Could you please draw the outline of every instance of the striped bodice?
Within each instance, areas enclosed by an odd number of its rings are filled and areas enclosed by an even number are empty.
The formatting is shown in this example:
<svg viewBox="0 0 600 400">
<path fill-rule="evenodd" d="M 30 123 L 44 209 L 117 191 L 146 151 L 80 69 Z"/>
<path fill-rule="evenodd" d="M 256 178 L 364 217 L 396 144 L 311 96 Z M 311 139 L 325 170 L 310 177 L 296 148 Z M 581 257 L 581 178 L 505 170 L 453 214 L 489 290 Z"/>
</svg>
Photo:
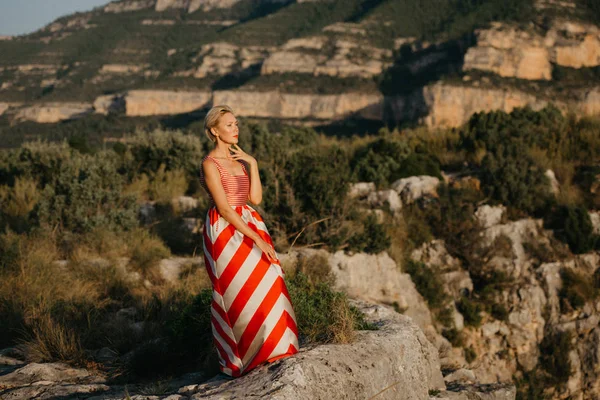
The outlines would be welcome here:
<svg viewBox="0 0 600 400">
<path fill-rule="evenodd" d="M 240 162 L 244 173 L 241 175 L 232 175 L 213 157 L 207 156 L 204 158 L 210 158 L 216 165 L 219 171 L 223 187 L 226 194 L 227 200 L 230 206 L 242 206 L 246 204 L 249 195 L 250 185 L 249 177 L 244 164 Z M 200 168 L 200 182 L 208 194 L 211 206 L 215 205 L 214 201 L 206 185 L 202 168 Z"/>
</svg>

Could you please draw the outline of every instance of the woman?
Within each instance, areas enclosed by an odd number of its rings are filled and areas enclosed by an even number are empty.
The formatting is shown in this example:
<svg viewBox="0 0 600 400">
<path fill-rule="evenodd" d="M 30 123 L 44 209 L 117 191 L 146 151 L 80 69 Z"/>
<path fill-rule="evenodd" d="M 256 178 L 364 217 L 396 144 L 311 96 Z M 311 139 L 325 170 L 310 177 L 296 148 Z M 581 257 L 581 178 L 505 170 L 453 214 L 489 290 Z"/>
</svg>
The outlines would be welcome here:
<svg viewBox="0 0 600 400">
<path fill-rule="evenodd" d="M 259 205 L 262 199 L 262 190 L 257 161 L 237 146 L 239 130 L 237 119 L 229 106 L 215 106 L 206 115 L 204 127 L 205 133 L 216 146 L 202 161 L 201 182 L 209 194 L 210 202 L 203 230 L 203 244 L 205 264 L 213 286 L 213 300 L 211 306 L 211 322 L 214 341 L 219 357 L 220 368 L 223 373 L 235 377 L 245 373 L 263 362 L 269 362 L 298 352 L 298 336 L 294 311 L 283 279 L 284 275 L 270 236 L 261 216 L 246 201 Z"/>
</svg>

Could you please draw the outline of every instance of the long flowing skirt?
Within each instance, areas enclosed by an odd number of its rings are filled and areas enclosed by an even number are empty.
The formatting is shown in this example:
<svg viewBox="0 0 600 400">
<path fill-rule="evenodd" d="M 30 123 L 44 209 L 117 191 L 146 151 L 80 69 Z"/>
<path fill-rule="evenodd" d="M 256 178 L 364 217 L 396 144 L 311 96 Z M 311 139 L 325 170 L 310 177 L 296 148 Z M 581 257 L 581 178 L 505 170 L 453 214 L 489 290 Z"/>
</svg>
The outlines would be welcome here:
<svg viewBox="0 0 600 400">
<path fill-rule="evenodd" d="M 284 279 L 284 274 L 278 259 L 271 263 L 267 256 L 251 239 L 240 232 L 231 224 L 221 216 L 216 207 L 212 206 L 208 210 L 203 230 L 203 244 L 205 265 L 213 286 L 213 298 L 211 306 L 211 321 L 214 343 L 217 349 L 221 372 L 234 377 L 242 375 L 265 361 L 272 361 L 298 352 L 298 334 L 295 315 Z M 272 240 L 262 218 L 255 209 L 248 205 L 232 206 L 245 222 L 267 242 L 272 245 Z"/>
</svg>

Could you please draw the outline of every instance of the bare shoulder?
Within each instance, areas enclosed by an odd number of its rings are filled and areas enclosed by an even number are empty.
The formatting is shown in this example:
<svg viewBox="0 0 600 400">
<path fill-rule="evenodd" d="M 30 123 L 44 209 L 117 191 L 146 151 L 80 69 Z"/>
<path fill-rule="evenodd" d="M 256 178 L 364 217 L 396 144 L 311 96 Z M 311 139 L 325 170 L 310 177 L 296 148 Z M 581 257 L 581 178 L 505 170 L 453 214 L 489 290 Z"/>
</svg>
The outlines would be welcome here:
<svg viewBox="0 0 600 400">
<path fill-rule="evenodd" d="M 210 171 L 218 171 L 217 167 L 215 163 L 211 158 L 207 157 L 202 161 L 202 170 L 210 173 Z"/>
</svg>

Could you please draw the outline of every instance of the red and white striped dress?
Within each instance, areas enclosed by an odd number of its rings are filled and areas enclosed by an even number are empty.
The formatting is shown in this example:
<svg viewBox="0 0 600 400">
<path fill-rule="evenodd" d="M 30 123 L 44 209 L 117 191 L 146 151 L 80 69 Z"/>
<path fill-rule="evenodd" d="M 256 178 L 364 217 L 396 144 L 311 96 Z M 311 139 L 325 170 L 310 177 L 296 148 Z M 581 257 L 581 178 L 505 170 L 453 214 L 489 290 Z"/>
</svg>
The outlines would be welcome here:
<svg viewBox="0 0 600 400">
<path fill-rule="evenodd" d="M 284 279 L 284 274 L 279 261 L 270 262 L 267 256 L 251 239 L 240 232 L 220 215 L 207 188 L 201 167 L 200 180 L 211 200 L 203 229 L 203 244 L 205 265 L 213 286 L 213 300 L 211 306 L 211 322 L 214 341 L 219 357 L 220 368 L 223 373 L 236 377 L 242 375 L 265 361 L 272 361 L 298 352 L 298 334 L 295 315 Z M 217 165 L 228 202 L 248 225 L 268 243 L 273 244 L 264 221 L 254 208 L 246 204 L 249 195 L 250 183 L 246 168 L 241 162 L 244 173 L 240 175 L 231 175 L 214 157 L 206 156 Z"/>
</svg>

